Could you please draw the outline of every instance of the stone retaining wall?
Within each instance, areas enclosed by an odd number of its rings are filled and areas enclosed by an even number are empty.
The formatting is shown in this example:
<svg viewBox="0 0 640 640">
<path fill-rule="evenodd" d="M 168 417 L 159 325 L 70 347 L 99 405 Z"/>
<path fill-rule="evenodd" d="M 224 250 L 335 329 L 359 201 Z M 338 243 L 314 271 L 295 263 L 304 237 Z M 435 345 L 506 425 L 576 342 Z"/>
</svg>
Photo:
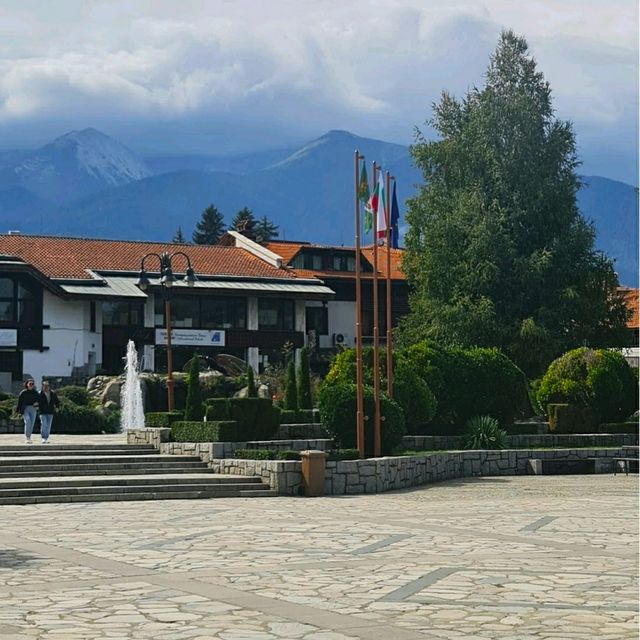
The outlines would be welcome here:
<svg viewBox="0 0 640 640">
<path fill-rule="evenodd" d="M 17 420 L 7 419 L 0 419 L 0 434 L 16 434 L 23 433 L 24 429 L 24 424 L 22 419 Z"/>
<path fill-rule="evenodd" d="M 611 447 L 633 445 L 638 445 L 638 433 L 634 434 L 539 434 L 511 435 L 506 437 L 506 447 L 512 448 L 560 447 L 564 448 L 587 447 Z M 414 435 L 403 437 L 403 445 L 406 449 L 418 451 L 429 451 L 457 449 L 461 447 L 461 436 L 426 436 Z"/>
</svg>

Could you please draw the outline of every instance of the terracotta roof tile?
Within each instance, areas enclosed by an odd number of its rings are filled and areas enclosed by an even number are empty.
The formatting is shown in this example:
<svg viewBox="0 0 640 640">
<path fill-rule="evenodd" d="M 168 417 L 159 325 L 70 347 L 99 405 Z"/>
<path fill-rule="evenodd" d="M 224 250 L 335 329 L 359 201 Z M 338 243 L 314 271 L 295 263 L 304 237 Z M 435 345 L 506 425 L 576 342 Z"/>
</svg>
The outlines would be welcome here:
<svg viewBox="0 0 640 640">
<path fill-rule="evenodd" d="M 624 296 L 626 306 L 632 311 L 632 315 L 627 323 L 627 327 L 631 329 L 640 329 L 640 308 L 639 296 L 640 290 L 631 288 L 620 287 L 619 290 Z"/>
<path fill-rule="evenodd" d="M 318 249 L 338 249 L 355 251 L 353 247 L 322 245 L 315 244 L 273 241 L 265 244 L 266 248 L 282 257 L 284 263 L 288 265 L 302 248 Z M 296 269 L 296 274 L 301 277 L 351 278 L 355 277 L 353 272 L 342 272 L 318 270 Z M 406 276 L 401 269 L 401 263 L 404 252 L 402 249 L 391 249 L 391 278 L 405 280 Z M 381 247 L 378 252 L 378 272 L 382 277 L 386 277 L 387 261 L 387 255 L 386 248 Z M 363 257 L 373 266 L 373 246 L 362 247 Z M 363 278 L 370 278 L 372 274 L 363 274 Z"/>
<path fill-rule="evenodd" d="M 164 244 L 160 243 L 20 235 L 0 235 L 0 255 L 16 256 L 31 264 L 49 278 L 85 279 L 91 276 L 85 270 L 108 271 L 139 271 L 142 257 L 151 252 L 157 253 L 181 251 L 188 255 L 196 274 L 252 277 L 261 278 L 293 278 L 297 276 L 293 270 L 278 269 L 241 248 L 224 246 Z M 177 273 L 184 273 L 186 266 L 184 258 L 177 257 L 172 265 Z M 152 272 L 158 272 L 158 260 L 147 259 L 145 267 Z"/>
</svg>

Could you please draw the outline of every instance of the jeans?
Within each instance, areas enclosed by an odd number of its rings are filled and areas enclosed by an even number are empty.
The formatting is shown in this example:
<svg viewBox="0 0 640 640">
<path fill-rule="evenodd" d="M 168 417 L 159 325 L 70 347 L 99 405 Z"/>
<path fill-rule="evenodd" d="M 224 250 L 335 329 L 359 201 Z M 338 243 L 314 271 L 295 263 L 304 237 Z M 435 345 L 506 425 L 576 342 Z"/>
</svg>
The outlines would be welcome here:
<svg viewBox="0 0 640 640">
<path fill-rule="evenodd" d="M 41 432 L 41 437 L 43 441 L 48 439 L 50 434 L 53 417 L 53 414 L 40 414 Z"/>
<path fill-rule="evenodd" d="M 30 439 L 32 434 L 36 418 L 37 412 L 36 408 L 32 406 L 26 406 L 23 411 L 24 429 L 24 434 L 27 439 Z"/>
</svg>

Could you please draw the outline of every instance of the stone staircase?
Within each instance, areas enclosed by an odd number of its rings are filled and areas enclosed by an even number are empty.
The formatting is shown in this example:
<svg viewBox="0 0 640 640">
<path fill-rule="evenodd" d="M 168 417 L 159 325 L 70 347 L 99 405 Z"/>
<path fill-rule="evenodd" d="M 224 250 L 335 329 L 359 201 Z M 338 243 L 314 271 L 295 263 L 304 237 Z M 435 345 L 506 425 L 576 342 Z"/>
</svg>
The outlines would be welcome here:
<svg viewBox="0 0 640 640">
<path fill-rule="evenodd" d="M 64 502 L 78 502 L 235 497 L 270 497 L 276 493 L 257 476 L 238 476 L 213 473 L 199 457 L 184 455 L 163 455 L 150 445 L 91 445 L 87 444 L 59 445 L 35 445 L 0 445 L 0 505 Z"/>
</svg>

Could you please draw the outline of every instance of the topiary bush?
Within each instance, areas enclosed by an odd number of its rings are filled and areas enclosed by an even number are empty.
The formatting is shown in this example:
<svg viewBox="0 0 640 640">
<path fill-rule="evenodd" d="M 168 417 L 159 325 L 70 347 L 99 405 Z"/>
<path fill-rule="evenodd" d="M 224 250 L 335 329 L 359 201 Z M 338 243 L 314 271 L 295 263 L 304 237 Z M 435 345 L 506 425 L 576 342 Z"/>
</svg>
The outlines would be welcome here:
<svg viewBox="0 0 640 640">
<path fill-rule="evenodd" d="M 270 439 L 276 432 L 280 423 L 280 410 L 273 405 L 270 399 L 260 398 L 226 398 L 224 399 L 209 399 L 205 400 L 207 421 L 232 420 L 238 424 L 237 441 L 260 440 Z"/>
<path fill-rule="evenodd" d="M 255 382 L 255 377 L 253 367 L 249 366 L 247 370 L 247 397 L 254 398 L 252 397 L 257 397 L 257 390 Z"/>
<path fill-rule="evenodd" d="M 306 347 L 301 349 L 300 358 L 300 364 L 297 376 L 297 403 L 299 409 L 312 409 L 312 401 L 310 375 L 309 358 L 308 350 Z"/>
<path fill-rule="evenodd" d="M 322 384 L 318 396 L 318 402 L 321 421 L 329 435 L 342 448 L 355 448 L 357 443 L 356 432 L 356 384 Z M 406 434 L 404 415 L 400 406 L 385 394 L 381 394 L 381 448 L 383 454 L 390 454 L 402 441 L 402 437 Z M 370 453 L 373 446 L 373 391 L 371 387 L 364 387 L 364 406 L 365 414 L 368 418 L 365 423 L 365 446 Z"/>
<path fill-rule="evenodd" d="M 290 360 L 287 367 L 285 387 L 285 393 L 283 401 L 283 408 L 287 410 L 298 410 L 298 402 L 296 378 L 295 367 L 293 360 Z"/>
<path fill-rule="evenodd" d="M 546 410 L 549 404 L 568 404 L 591 409 L 602 422 L 616 422 L 624 419 L 638 409 L 638 395 L 637 380 L 632 369 L 619 352 L 603 349 L 593 349 L 582 347 L 568 352 L 551 363 L 541 382 L 537 391 L 537 401 Z"/>
<path fill-rule="evenodd" d="M 476 416 L 467 421 L 463 438 L 463 447 L 466 449 L 504 449 L 506 445 L 506 440 L 507 432 L 500 428 L 498 421 L 492 417 L 486 416 Z"/>
<path fill-rule="evenodd" d="M 408 434 L 421 434 L 426 424 L 431 422 L 436 412 L 437 404 L 436 398 L 429 388 L 426 382 L 422 379 L 410 368 L 406 362 L 402 362 L 395 368 L 393 379 L 393 398 L 403 409 Z"/>
<path fill-rule="evenodd" d="M 554 433 L 565 434 L 592 433 L 596 433 L 599 421 L 597 416 L 591 408 L 587 407 L 562 403 L 552 403 L 548 405 L 549 430 Z"/>
<path fill-rule="evenodd" d="M 200 363 L 199 358 L 196 353 L 190 361 L 187 378 L 187 390 L 184 415 L 186 421 L 195 421 L 202 420 L 203 416 L 203 408 L 200 384 Z"/>
<path fill-rule="evenodd" d="M 233 442 L 237 441 L 237 423 L 233 421 L 176 421 L 171 424 L 171 439 L 176 442 Z"/>
<path fill-rule="evenodd" d="M 169 428 L 173 422 L 184 420 L 184 414 L 180 411 L 174 411 L 170 412 L 151 412 L 145 414 L 145 426 L 155 428 Z"/>
<path fill-rule="evenodd" d="M 59 398 L 65 397 L 77 405 L 82 406 L 89 406 L 92 404 L 92 400 L 91 396 L 85 387 L 77 386 L 65 386 L 53 391 L 55 391 Z"/>
</svg>

